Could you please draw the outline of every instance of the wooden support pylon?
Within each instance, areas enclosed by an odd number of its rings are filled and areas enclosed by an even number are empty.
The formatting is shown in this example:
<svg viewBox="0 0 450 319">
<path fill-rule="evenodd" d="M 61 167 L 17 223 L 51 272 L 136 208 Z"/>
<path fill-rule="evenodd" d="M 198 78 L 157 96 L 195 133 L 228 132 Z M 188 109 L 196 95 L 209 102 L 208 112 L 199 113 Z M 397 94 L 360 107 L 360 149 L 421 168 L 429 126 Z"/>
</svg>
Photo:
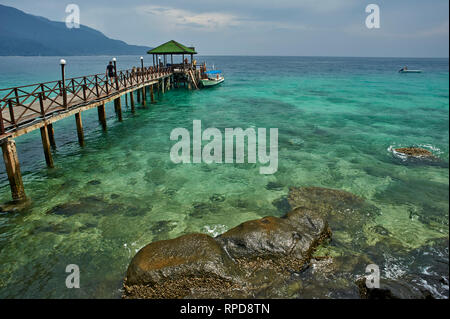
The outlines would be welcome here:
<svg viewBox="0 0 450 319">
<path fill-rule="evenodd" d="M 121 122 L 122 120 L 122 114 L 121 101 L 120 97 L 114 100 L 114 103 L 116 111 L 118 117 L 118 121 Z"/>
<path fill-rule="evenodd" d="M 54 133 L 53 124 L 48 124 L 47 127 L 48 134 L 49 140 L 51 147 L 55 149 L 56 147 L 56 145 Z"/>
<path fill-rule="evenodd" d="M 83 127 L 82 123 L 81 112 L 79 112 L 75 114 L 75 115 L 77 130 L 77 134 L 79 143 L 81 147 L 83 147 L 85 143 L 84 142 L 84 136 Z"/>
<path fill-rule="evenodd" d="M 45 157 L 47 166 L 50 168 L 54 168 L 54 164 L 50 148 L 50 144 L 49 139 L 47 127 L 45 124 L 44 126 L 40 128 L 41 136 L 42 143 Z"/>
<path fill-rule="evenodd" d="M 153 86 L 152 84 L 150 87 L 150 91 L 151 103 L 155 103 L 154 93 Z"/>
<path fill-rule="evenodd" d="M 145 108 L 146 104 L 146 94 L 145 87 L 143 87 L 142 90 L 141 95 L 142 93 L 142 104 Z"/>
<path fill-rule="evenodd" d="M 11 190 L 13 201 L 22 201 L 26 199 L 26 196 L 23 183 L 20 169 L 20 165 L 17 153 L 16 144 L 13 139 L 8 138 L 2 142 L 1 147 L 2 147 L 3 157 L 8 178 Z"/>
<path fill-rule="evenodd" d="M 108 130 L 107 129 L 106 116 L 105 107 L 105 103 L 103 103 L 97 107 L 98 113 L 98 117 L 104 131 Z"/>
<path fill-rule="evenodd" d="M 133 92 L 130 92 L 130 96 L 131 112 L 134 113 L 135 111 L 135 105 Z"/>
</svg>

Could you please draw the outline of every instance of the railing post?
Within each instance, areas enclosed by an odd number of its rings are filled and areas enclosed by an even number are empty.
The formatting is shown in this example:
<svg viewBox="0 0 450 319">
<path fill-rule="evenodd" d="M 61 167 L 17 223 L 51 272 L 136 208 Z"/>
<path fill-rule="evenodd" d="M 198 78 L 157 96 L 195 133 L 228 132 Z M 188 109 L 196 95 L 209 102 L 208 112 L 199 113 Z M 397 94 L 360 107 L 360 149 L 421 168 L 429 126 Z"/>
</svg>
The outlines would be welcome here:
<svg viewBox="0 0 450 319">
<path fill-rule="evenodd" d="M 43 116 L 45 120 L 45 111 L 43 101 L 42 93 L 40 93 L 38 94 L 40 107 L 41 115 L 42 116 Z"/>
<path fill-rule="evenodd" d="M 19 97 L 18 93 L 18 89 L 16 88 L 14 88 L 16 103 L 16 105 L 20 105 Z"/>
<path fill-rule="evenodd" d="M 84 101 L 87 101 L 86 89 L 87 87 L 86 81 L 86 77 L 84 77 L 83 80 L 83 97 Z"/>
<path fill-rule="evenodd" d="M 42 97 L 44 101 L 46 99 L 44 85 L 43 84 L 39 85 L 41 86 Z"/>
<path fill-rule="evenodd" d="M 82 85 L 83 93 L 83 100 L 86 101 L 87 101 L 86 90 L 86 85 L 84 84 Z"/>
<path fill-rule="evenodd" d="M 96 96 L 98 97 L 100 96 L 99 92 L 98 81 L 98 77 L 99 76 L 95 75 L 95 82 L 96 92 Z"/>
<path fill-rule="evenodd" d="M 4 134 L 5 133 L 5 129 L 4 126 L 2 113 L 3 113 L 0 107 L 0 130 L 1 134 Z"/>
<path fill-rule="evenodd" d="M 141 66 L 142 78 L 142 82 L 145 82 L 144 71 L 144 59 L 141 55 L 140 59 L 141 61 Z"/>
<path fill-rule="evenodd" d="M 16 125 L 16 121 L 14 116 L 14 112 L 11 99 L 8 100 L 8 105 L 10 116 L 11 124 L 12 122 L 15 127 Z"/>
<path fill-rule="evenodd" d="M 106 94 L 109 95 L 109 87 L 108 89 L 109 83 L 108 79 L 107 77 L 105 81 L 106 89 Z"/>
<path fill-rule="evenodd" d="M 65 69 L 66 61 L 63 59 L 61 59 L 60 62 L 61 67 L 62 83 L 62 87 L 63 105 L 66 110 L 68 108 L 67 101 L 67 97 L 65 85 Z"/>
</svg>

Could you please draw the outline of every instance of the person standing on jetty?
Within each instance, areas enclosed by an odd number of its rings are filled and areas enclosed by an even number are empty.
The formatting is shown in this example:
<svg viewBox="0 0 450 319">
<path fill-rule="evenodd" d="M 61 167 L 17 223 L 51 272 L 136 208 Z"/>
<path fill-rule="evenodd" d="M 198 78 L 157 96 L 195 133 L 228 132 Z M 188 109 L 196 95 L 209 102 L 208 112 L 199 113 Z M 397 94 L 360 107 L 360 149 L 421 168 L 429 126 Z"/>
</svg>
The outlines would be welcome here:
<svg viewBox="0 0 450 319">
<path fill-rule="evenodd" d="M 110 61 L 106 68 L 106 74 L 109 78 L 111 82 L 111 84 L 112 86 L 114 82 L 113 81 L 115 78 L 114 66 L 112 61 Z"/>
</svg>

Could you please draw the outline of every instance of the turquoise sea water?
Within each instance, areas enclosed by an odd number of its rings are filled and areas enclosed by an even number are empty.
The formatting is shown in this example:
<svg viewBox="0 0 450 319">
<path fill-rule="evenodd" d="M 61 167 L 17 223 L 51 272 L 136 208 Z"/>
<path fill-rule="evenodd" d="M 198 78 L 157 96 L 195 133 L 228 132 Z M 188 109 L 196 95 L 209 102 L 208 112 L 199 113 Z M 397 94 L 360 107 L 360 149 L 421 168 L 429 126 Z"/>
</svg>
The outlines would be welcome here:
<svg viewBox="0 0 450 319">
<path fill-rule="evenodd" d="M 55 169 L 46 169 L 39 130 L 16 139 L 26 193 L 32 200 L 32 206 L 23 212 L 0 212 L 0 298 L 119 298 L 123 278 L 130 260 L 139 249 L 152 241 L 172 238 L 191 232 L 219 234 L 245 221 L 269 215 L 282 216 L 286 211 L 282 201 L 291 186 L 318 186 L 348 191 L 364 198 L 381 212 L 364 230 L 364 245 L 338 231 L 332 233 L 336 243 L 326 248 L 331 255 L 366 254 L 380 265 L 383 277 L 396 278 L 403 274 L 434 272 L 435 276 L 448 278 L 449 144 L 449 59 L 330 58 L 296 57 L 215 57 L 197 57 L 224 71 L 226 81 L 219 87 L 197 91 L 178 89 L 157 96 L 158 102 L 131 114 L 123 102 L 124 120 L 121 124 L 116 120 L 112 104 L 107 104 L 108 132 L 102 132 L 95 109 L 83 113 L 86 143 L 84 149 L 78 146 L 74 119 L 68 118 L 54 124 L 57 148 L 54 152 Z M 279 128 L 279 169 L 275 175 L 259 175 L 259 164 L 175 164 L 170 161 L 170 132 L 178 126 L 192 130 L 192 120 L 201 120 L 203 128 L 216 127 L 223 132 L 226 127 Z M 56 57 L 0 57 L 0 88 L 58 79 L 60 71 Z M 419 146 L 430 150 L 442 160 L 434 165 L 406 162 L 392 156 L 391 147 Z M 68 57 L 67 77 L 103 72 L 109 57 Z M 65 285 L 67 264 L 78 264 L 81 272 L 81 289 L 67 289 Z M 421 282 L 438 297 L 448 297 L 448 281 L 443 280 L 435 282 Z M 6 173 L 0 165 L 0 200 L 3 204 L 11 199 Z M 138 57 L 118 57 L 119 68 L 128 68 L 139 63 Z M 404 65 L 425 71 L 421 74 L 399 74 L 395 71 Z M 374 225 L 388 233 L 390 240 L 386 241 L 372 231 Z M 325 297 L 341 295 L 325 294 L 318 290 L 305 296 Z M 364 275 L 364 268 L 360 268 L 353 276 Z"/>
</svg>

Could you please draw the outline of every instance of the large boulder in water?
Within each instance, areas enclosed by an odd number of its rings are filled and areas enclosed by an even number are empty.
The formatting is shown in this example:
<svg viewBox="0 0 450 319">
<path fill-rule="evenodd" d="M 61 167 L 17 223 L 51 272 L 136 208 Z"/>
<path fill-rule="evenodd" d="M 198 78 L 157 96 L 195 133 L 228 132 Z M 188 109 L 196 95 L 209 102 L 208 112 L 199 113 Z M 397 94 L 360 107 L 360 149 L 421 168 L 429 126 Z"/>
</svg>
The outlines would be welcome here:
<svg viewBox="0 0 450 319">
<path fill-rule="evenodd" d="M 325 220 L 310 210 L 296 209 L 282 218 L 268 217 L 244 223 L 215 238 L 202 234 L 190 234 L 170 240 L 153 242 L 140 250 L 130 263 L 124 283 L 124 298 L 176 298 L 193 297 L 198 298 L 241 297 L 257 296 L 258 291 L 262 291 L 272 284 L 282 281 L 290 275 L 290 271 L 300 271 L 309 260 L 314 248 L 330 236 L 331 232 Z"/>
<path fill-rule="evenodd" d="M 220 245 L 210 236 L 203 234 L 190 234 L 173 239 L 154 242 L 141 249 L 134 257 L 128 268 L 125 289 L 125 295 L 140 298 L 174 298 L 183 296 L 189 293 L 190 289 L 203 286 L 218 288 L 232 285 L 233 262 Z"/>
<path fill-rule="evenodd" d="M 329 236 L 329 229 L 326 221 L 311 210 L 301 209 L 295 209 L 282 218 L 272 217 L 267 217 L 257 220 L 245 222 L 221 235 L 217 239 L 234 258 L 254 258 L 258 257 L 265 258 L 275 258 L 292 257 L 299 260 L 303 260 L 309 257 L 311 249 L 315 247 L 323 238 Z"/>
</svg>

